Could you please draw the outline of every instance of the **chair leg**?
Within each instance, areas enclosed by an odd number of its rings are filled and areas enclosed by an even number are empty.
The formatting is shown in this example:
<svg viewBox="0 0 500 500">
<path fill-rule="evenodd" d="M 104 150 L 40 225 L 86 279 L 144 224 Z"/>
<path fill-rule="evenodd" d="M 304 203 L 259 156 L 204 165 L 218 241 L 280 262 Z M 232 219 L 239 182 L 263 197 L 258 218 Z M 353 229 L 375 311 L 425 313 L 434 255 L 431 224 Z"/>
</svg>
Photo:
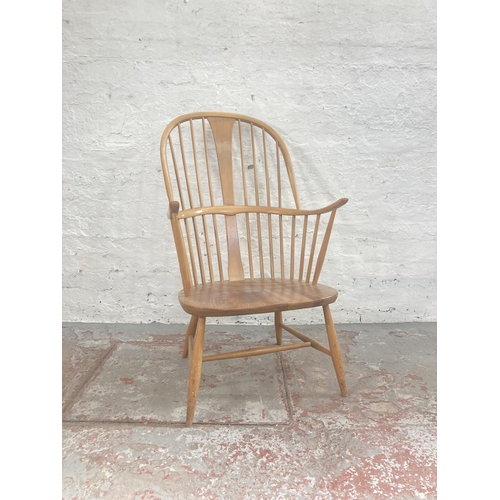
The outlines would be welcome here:
<svg viewBox="0 0 500 500">
<path fill-rule="evenodd" d="M 202 363 L 205 327 L 205 317 L 200 317 L 197 321 L 196 333 L 192 356 L 190 362 L 190 371 L 188 385 L 187 412 L 186 425 L 190 426 L 193 421 L 202 369 Z"/>
<path fill-rule="evenodd" d="M 331 355 L 334 367 L 342 396 L 347 396 L 348 394 L 347 388 L 345 380 L 344 370 L 341 352 L 336 333 L 330 309 L 328 305 L 324 305 L 323 309 L 327 331 L 328 338 Z"/>
<path fill-rule="evenodd" d="M 182 358 L 186 358 L 188 357 L 189 345 L 190 337 L 194 337 L 196 330 L 198 319 L 198 317 L 194 316 L 192 316 L 186 333 L 184 342 Z"/>
<path fill-rule="evenodd" d="M 275 324 L 276 340 L 278 345 L 282 345 L 282 329 L 281 325 L 282 321 L 282 312 L 275 312 Z"/>
</svg>

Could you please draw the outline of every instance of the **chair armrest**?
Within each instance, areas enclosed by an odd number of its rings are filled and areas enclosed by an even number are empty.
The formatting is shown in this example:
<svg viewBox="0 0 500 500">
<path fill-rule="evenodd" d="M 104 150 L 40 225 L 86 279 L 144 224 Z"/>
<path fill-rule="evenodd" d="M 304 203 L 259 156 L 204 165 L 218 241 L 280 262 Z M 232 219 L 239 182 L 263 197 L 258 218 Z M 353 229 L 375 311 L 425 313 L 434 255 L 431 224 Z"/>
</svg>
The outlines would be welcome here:
<svg viewBox="0 0 500 500">
<path fill-rule="evenodd" d="M 235 205 L 199 207 L 180 210 L 179 202 L 171 201 L 169 205 L 169 217 L 172 221 L 172 227 L 182 275 L 185 295 L 189 295 L 190 288 L 197 285 L 196 276 L 196 258 L 189 237 L 190 225 L 195 232 L 197 224 L 185 225 L 186 235 L 191 263 L 191 270 L 179 220 L 200 217 L 220 215 L 231 217 L 241 214 L 257 214 L 257 224 L 258 246 L 259 262 L 262 274 L 264 256 L 260 220 L 260 214 L 268 217 L 268 232 L 266 237 L 271 235 L 272 224 L 271 220 L 272 216 L 280 218 L 279 222 L 280 252 L 283 252 L 283 240 L 282 217 L 287 216 L 291 218 L 292 232 L 295 236 L 295 229 L 296 219 L 303 218 L 301 235 L 297 235 L 300 252 L 297 256 L 299 261 L 298 274 L 299 281 L 312 282 L 313 285 L 317 283 L 325 258 L 335 216 L 336 210 L 347 203 L 348 198 L 341 198 L 331 204 L 319 209 L 309 210 L 263 206 L 243 206 Z M 271 238 L 269 242 L 271 276 L 274 276 L 274 254 Z M 320 231 L 320 220 L 324 214 L 327 219 L 325 231 Z M 313 232 L 307 231 L 309 218 L 315 219 Z M 194 236 L 199 260 L 201 255 L 197 232 Z M 291 248 L 290 262 L 295 259 L 295 243 Z M 250 242 L 250 225 L 247 217 L 247 237 Z M 216 232 L 214 238 L 217 243 L 219 237 Z M 284 259 L 282 254 L 280 262 L 283 267 Z M 204 280 L 202 271 L 200 270 L 202 281 Z M 219 269 L 222 265 L 219 257 Z M 309 243 L 308 234 L 312 238 Z M 214 227 L 216 231 L 216 221 Z"/>
<path fill-rule="evenodd" d="M 178 201 L 171 201 L 169 204 L 169 206 L 167 214 L 168 219 L 172 219 L 172 214 L 178 214 L 179 212 L 180 205 Z"/>
<path fill-rule="evenodd" d="M 319 209 L 309 210 L 263 206 L 253 206 L 249 205 L 241 206 L 235 205 L 215 206 L 192 208 L 181 211 L 177 214 L 179 219 L 184 219 L 192 217 L 213 214 L 230 216 L 245 213 L 257 213 L 281 215 L 295 216 L 310 215 L 319 215 L 330 212 L 344 205 L 348 202 L 348 198 L 342 198 L 327 206 Z M 179 202 L 170 202 L 177 203 L 177 207 Z"/>
<path fill-rule="evenodd" d="M 340 198 L 333 203 L 323 208 L 309 211 L 306 211 L 309 213 L 303 213 L 303 215 L 313 215 L 327 213 L 337 209 L 343 206 L 348 202 L 348 198 Z M 301 212 L 305 212 L 303 211 L 301 210 Z"/>
</svg>

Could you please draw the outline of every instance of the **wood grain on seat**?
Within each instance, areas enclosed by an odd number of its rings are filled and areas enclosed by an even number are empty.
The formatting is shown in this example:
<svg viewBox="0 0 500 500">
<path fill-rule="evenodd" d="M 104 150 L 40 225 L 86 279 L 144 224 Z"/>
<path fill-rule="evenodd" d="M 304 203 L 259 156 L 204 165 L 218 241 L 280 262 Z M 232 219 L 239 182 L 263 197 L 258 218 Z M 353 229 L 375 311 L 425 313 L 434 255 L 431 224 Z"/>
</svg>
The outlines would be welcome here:
<svg viewBox="0 0 500 500">
<path fill-rule="evenodd" d="M 264 279 L 260 280 L 249 280 L 216 282 L 191 288 L 189 296 L 185 296 L 184 291 L 179 293 L 180 304 L 187 313 L 197 316 L 224 316 L 252 314 L 301 309 L 331 304 L 337 299 L 338 291 L 326 285 L 306 283 L 297 281 Z"/>
</svg>

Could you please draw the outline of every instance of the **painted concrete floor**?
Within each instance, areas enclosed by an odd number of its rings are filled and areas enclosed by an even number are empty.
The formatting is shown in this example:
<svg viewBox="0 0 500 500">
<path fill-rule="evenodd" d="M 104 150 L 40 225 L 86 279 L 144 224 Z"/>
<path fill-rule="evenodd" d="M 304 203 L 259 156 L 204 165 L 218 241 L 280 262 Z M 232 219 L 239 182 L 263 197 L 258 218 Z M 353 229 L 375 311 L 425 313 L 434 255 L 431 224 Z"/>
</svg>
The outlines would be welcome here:
<svg viewBox="0 0 500 500">
<path fill-rule="evenodd" d="M 187 385 L 188 361 L 181 358 L 185 326 L 65 323 L 63 327 L 63 499 L 165 500 L 170 499 L 396 499 L 436 499 L 436 323 L 353 325 L 336 326 L 344 358 L 349 397 L 341 398 L 330 358 L 315 350 L 306 348 L 262 356 L 204 363 L 194 426 L 184 427 Z M 206 351 L 219 352 L 275 343 L 273 327 L 237 326 L 207 326 Z M 326 334 L 320 325 L 296 328 L 326 344 Z M 297 340 L 283 331 L 284 343 Z"/>
</svg>

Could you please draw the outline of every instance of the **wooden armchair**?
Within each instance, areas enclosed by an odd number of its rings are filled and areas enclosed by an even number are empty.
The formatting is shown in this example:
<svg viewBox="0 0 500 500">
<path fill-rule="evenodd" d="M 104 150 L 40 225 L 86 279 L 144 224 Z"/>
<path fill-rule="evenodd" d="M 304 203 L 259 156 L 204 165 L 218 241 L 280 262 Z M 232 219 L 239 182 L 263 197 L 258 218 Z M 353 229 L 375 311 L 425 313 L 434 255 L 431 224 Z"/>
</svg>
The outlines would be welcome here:
<svg viewBox="0 0 500 500">
<path fill-rule="evenodd" d="M 271 353 L 304 347 L 311 347 L 331 356 L 342 396 L 347 395 L 342 358 L 329 306 L 337 299 L 338 293 L 334 288 L 318 283 L 337 209 L 349 201 L 343 198 L 322 209 L 301 211 L 289 153 L 282 139 L 271 127 L 259 120 L 244 115 L 216 112 L 198 112 L 178 117 L 167 126 L 161 138 L 161 161 L 169 205 L 169 213 L 183 286 L 179 296 L 181 306 L 191 317 L 185 338 L 183 356 L 190 358 L 186 425 L 192 425 L 203 362 Z M 274 312 L 276 345 L 203 356 L 206 317 L 251 315 Z M 329 347 L 283 323 L 282 311 L 318 307 L 323 308 Z M 282 345 L 283 329 L 297 337 L 302 342 Z"/>
</svg>

